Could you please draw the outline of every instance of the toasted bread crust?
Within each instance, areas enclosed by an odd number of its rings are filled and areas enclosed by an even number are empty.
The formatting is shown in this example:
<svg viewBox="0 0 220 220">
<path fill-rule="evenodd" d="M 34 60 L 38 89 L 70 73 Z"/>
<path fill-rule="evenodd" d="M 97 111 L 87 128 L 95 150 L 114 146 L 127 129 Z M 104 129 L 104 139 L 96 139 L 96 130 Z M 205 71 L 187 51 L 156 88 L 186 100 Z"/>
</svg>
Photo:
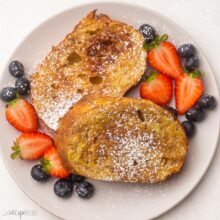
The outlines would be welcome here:
<svg viewBox="0 0 220 220">
<path fill-rule="evenodd" d="M 113 98 L 108 97 L 104 98 L 98 98 L 94 100 L 80 102 L 69 111 L 60 122 L 55 137 L 55 144 L 57 148 L 64 166 L 71 172 L 79 174 L 93 179 L 115 181 L 153 183 L 163 181 L 173 174 L 179 171 L 185 159 L 188 146 L 186 135 L 179 121 L 168 111 L 149 101 L 127 98 Z"/>
<path fill-rule="evenodd" d="M 146 67 L 146 53 L 143 48 L 143 44 L 144 40 L 142 35 L 134 28 L 126 24 L 111 19 L 106 15 L 101 14 L 97 15 L 95 11 L 92 11 L 76 26 L 72 33 L 66 36 L 64 40 L 59 45 L 55 46 L 45 59 L 44 62 L 37 67 L 37 72 L 31 75 L 31 92 L 32 102 L 40 118 L 47 130 L 56 130 L 60 118 L 77 102 L 86 97 L 89 99 L 98 96 L 107 96 L 118 97 L 123 96 L 128 89 L 137 83 L 143 74 Z"/>
</svg>

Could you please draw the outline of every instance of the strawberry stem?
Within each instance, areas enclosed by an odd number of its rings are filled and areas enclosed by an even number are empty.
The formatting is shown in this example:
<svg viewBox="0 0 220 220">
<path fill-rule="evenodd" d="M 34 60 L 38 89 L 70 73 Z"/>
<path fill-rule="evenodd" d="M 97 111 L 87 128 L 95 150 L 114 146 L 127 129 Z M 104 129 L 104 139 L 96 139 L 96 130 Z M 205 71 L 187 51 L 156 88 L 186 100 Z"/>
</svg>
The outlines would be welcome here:
<svg viewBox="0 0 220 220">
<path fill-rule="evenodd" d="M 167 41 L 168 37 L 169 37 L 168 34 L 165 34 L 161 36 L 160 41 L 160 42 L 164 42 Z"/>
<path fill-rule="evenodd" d="M 169 37 L 168 34 L 164 34 L 161 36 L 157 35 L 155 39 L 151 42 L 149 43 L 145 42 L 143 46 L 145 50 L 149 51 L 154 48 L 158 46 L 163 42 L 167 41 L 168 37 Z"/>
</svg>

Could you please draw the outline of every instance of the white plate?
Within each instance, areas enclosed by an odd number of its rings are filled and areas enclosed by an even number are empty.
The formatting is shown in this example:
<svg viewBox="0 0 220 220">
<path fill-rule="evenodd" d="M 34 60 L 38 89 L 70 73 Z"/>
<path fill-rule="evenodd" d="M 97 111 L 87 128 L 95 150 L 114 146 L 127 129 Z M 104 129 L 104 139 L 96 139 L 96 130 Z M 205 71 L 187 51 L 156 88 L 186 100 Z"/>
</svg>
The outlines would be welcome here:
<svg viewBox="0 0 220 220">
<path fill-rule="evenodd" d="M 4 108 L 1 104 L 0 111 L 0 129 L 2 133 L 0 141 L 1 148 L 1 154 L 6 166 L 16 182 L 26 194 L 41 206 L 56 215 L 66 219 L 78 219 L 83 220 L 88 219 L 103 220 L 122 219 L 131 220 L 144 220 L 158 216 L 168 210 L 179 202 L 188 195 L 201 179 L 210 164 L 216 148 L 219 131 L 219 109 L 217 108 L 213 111 L 208 113 L 205 121 L 196 125 L 197 131 L 195 137 L 191 140 L 187 160 L 182 170 L 182 172 L 174 176 L 164 183 L 155 185 L 145 185 L 92 181 L 96 189 L 94 197 L 87 201 L 81 200 L 75 194 L 69 199 L 64 200 L 57 197 L 53 191 L 53 183 L 55 179 L 51 180 L 47 183 L 43 184 L 35 182 L 30 176 L 30 168 L 38 162 L 30 162 L 19 160 L 12 161 L 9 156 L 11 151 L 10 147 L 13 141 L 19 133 L 6 123 L 4 116 Z M 152 25 L 157 29 L 159 33 L 169 33 L 171 42 L 172 41 L 177 45 L 184 43 L 192 42 L 197 48 L 202 70 L 206 72 L 204 79 L 206 92 L 213 95 L 219 100 L 219 96 L 215 80 L 211 69 L 206 59 L 202 54 L 195 42 L 179 27 L 174 23 L 163 16 L 148 9 L 125 3 L 114 3 L 105 1 L 104 3 L 93 3 L 70 9 L 50 19 L 42 24 L 31 33 L 19 46 L 11 57 L 8 62 L 15 58 L 21 61 L 25 65 L 27 74 L 33 72 L 35 66 L 48 52 L 53 44 L 57 44 L 87 13 L 93 9 L 98 9 L 98 12 L 106 13 L 111 17 L 127 23 L 133 25 L 138 28 L 142 23 L 148 23 Z M 8 74 L 7 65 L 1 75 L 0 87 L 14 83 L 14 79 Z"/>
</svg>

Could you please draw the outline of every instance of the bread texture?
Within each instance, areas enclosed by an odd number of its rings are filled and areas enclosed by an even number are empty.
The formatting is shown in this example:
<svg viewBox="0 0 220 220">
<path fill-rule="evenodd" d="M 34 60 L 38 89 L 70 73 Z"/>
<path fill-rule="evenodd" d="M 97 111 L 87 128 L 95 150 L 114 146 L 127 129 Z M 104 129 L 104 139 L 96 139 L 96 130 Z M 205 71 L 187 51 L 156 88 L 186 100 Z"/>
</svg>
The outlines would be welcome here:
<svg viewBox="0 0 220 220">
<path fill-rule="evenodd" d="M 100 180 L 145 183 L 153 183 L 165 181 L 171 175 L 180 171 L 185 159 L 188 147 L 187 138 L 181 125 L 177 119 L 167 110 L 157 105 L 150 101 L 129 98 L 125 97 L 121 98 L 114 98 L 107 97 L 103 98 L 98 98 L 88 101 L 82 101 L 77 104 L 60 120 L 59 127 L 55 136 L 55 144 L 57 148 L 64 166 L 71 172 L 94 179 Z"/>
<path fill-rule="evenodd" d="M 37 67 L 37 71 L 31 77 L 31 94 L 32 102 L 44 127 L 48 131 L 56 131 L 59 119 L 63 117 L 66 112 L 76 103 L 84 98 L 89 99 L 99 96 L 105 96 L 120 97 L 124 95 L 128 89 L 138 83 L 146 68 L 146 52 L 143 48 L 144 38 L 134 27 L 118 21 L 110 19 L 107 15 L 99 14 L 94 10 L 81 20 L 79 24 L 74 29 L 59 45 L 55 46 L 42 63 Z"/>
</svg>

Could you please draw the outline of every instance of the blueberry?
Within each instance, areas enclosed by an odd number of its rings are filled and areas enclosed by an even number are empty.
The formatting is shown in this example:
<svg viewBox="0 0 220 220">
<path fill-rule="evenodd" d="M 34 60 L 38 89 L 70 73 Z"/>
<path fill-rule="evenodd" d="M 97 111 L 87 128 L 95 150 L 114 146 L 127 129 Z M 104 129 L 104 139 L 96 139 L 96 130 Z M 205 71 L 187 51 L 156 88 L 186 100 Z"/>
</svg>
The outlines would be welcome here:
<svg viewBox="0 0 220 220">
<path fill-rule="evenodd" d="M 182 125 L 185 131 L 187 137 L 190 138 L 195 134 L 195 124 L 194 126 L 193 122 L 189 121 L 184 121 L 183 120 Z"/>
<path fill-rule="evenodd" d="M 188 70 L 190 72 L 194 71 L 197 67 L 198 69 L 199 64 L 199 60 L 198 58 L 194 56 L 191 56 L 186 58 L 185 66 L 184 66 L 186 70 Z"/>
<path fill-rule="evenodd" d="M 72 174 L 67 178 L 74 183 L 76 183 L 81 182 L 85 180 L 85 177 L 79 175 L 73 174 Z"/>
<path fill-rule="evenodd" d="M 31 170 L 31 175 L 34 180 L 41 182 L 48 180 L 50 176 L 45 172 L 42 166 L 43 165 L 38 164 L 34 166 L 33 166 Z"/>
<path fill-rule="evenodd" d="M 172 113 L 173 116 L 176 117 L 178 116 L 178 114 L 175 108 L 174 108 L 170 106 L 166 106 L 163 108 L 167 109 L 170 113 Z"/>
<path fill-rule="evenodd" d="M 15 99 L 16 97 L 16 92 L 15 88 L 11 87 L 6 87 L 2 89 L 0 93 L 0 97 L 2 101 L 7 102 L 9 102 Z"/>
<path fill-rule="evenodd" d="M 216 100 L 213 96 L 206 94 L 205 94 L 201 96 L 197 103 L 197 106 L 201 109 L 206 109 L 211 110 L 215 108 L 217 104 L 216 101 Z"/>
<path fill-rule="evenodd" d="M 196 51 L 194 46 L 191 44 L 185 44 L 183 45 L 182 45 L 178 48 L 178 52 L 179 56 L 184 57 L 189 57 L 194 55 Z"/>
<path fill-rule="evenodd" d="M 77 195 L 81 198 L 86 199 L 90 198 L 93 194 L 94 192 L 94 188 L 92 184 L 88 182 L 80 182 L 82 183 L 78 183 L 76 187 L 76 191 Z"/>
<path fill-rule="evenodd" d="M 185 115 L 186 118 L 190 121 L 198 122 L 203 120 L 205 116 L 205 112 L 203 110 L 196 108 L 191 108 L 190 111 L 189 109 Z"/>
<path fill-rule="evenodd" d="M 55 182 L 54 187 L 54 191 L 56 195 L 62 198 L 66 198 L 71 196 L 73 192 L 73 183 L 70 181 L 66 179 L 59 179 L 59 180 Z"/>
<path fill-rule="evenodd" d="M 154 28 L 148 24 L 144 24 L 140 26 L 139 29 L 139 30 L 142 34 L 146 42 L 149 43 L 154 40 L 156 36 L 156 32 Z"/>
<path fill-rule="evenodd" d="M 23 76 L 24 74 L 24 67 L 22 63 L 16 60 L 12 61 L 9 65 L 9 71 L 12 76 L 16 78 L 19 78 Z"/>
<path fill-rule="evenodd" d="M 15 83 L 15 87 L 17 91 L 20 95 L 25 95 L 29 93 L 30 89 L 30 83 L 28 79 L 26 78 L 21 78 L 17 79 Z"/>
</svg>

